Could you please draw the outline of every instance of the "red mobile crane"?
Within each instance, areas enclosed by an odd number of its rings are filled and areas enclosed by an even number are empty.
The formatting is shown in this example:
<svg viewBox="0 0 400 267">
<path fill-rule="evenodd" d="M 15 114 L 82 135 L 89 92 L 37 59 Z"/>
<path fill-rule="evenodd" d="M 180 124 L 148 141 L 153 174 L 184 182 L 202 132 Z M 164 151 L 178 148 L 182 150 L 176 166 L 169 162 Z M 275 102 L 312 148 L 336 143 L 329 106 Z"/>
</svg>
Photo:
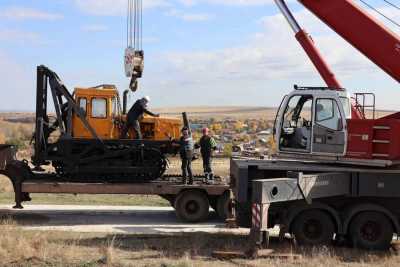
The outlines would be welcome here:
<svg viewBox="0 0 400 267">
<path fill-rule="evenodd" d="M 322 101 L 321 88 L 300 88 L 303 96 L 296 100 L 300 90 L 297 90 L 285 98 L 278 113 L 275 128 L 279 154 L 286 155 L 300 154 L 319 158 L 323 156 L 325 160 L 333 160 L 351 164 L 387 166 L 397 164 L 400 159 L 400 143 L 397 137 L 400 132 L 400 112 L 378 119 L 366 119 L 365 110 L 365 103 L 358 102 L 358 97 L 366 98 L 368 94 L 356 94 L 357 98 L 351 105 L 351 118 L 346 110 L 349 103 L 344 101 L 344 90 L 316 47 L 310 36 L 301 28 L 283 0 L 274 0 L 294 31 L 297 39 L 330 89 L 335 89 L 341 101 L 337 101 L 335 94 L 326 90 L 323 97 L 331 100 L 334 102 Z M 298 0 L 310 11 L 383 70 L 396 80 L 400 82 L 400 38 L 351 0 L 324 1 L 306 0 Z M 305 107 L 312 108 L 312 115 L 307 119 L 301 116 Z M 344 103 L 344 109 L 335 106 L 335 101 Z M 328 117 L 323 115 L 328 109 L 333 109 Z M 373 105 L 369 105 L 374 109 L 375 98 L 373 95 Z M 310 102 L 307 107 L 306 102 Z M 348 120 L 343 120 L 344 116 Z"/>
<path fill-rule="evenodd" d="M 277 157 L 264 159 L 235 159 L 231 161 L 230 175 L 235 204 L 236 220 L 241 227 L 251 227 L 251 238 L 259 245 L 267 241 L 268 229 L 279 224 L 282 238 L 287 232 L 295 237 L 298 243 L 316 246 L 331 243 L 333 239 L 348 241 L 357 247 L 369 249 L 389 249 L 394 234 L 400 235 L 400 164 L 400 112 L 378 119 L 366 119 L 365 112 L 366 105 L 357 101 L 353 102 L 351 108 L 348 95 L 337 80 L 307 33 L 301 28 L 283 0 L 274 0 L 294 31 L 298 40 L 329 87 L 295 87 L 294 91 L 285 96 L 277 113 L 274 132 L 278 151 Z M 393 78 L 400 82 L 400 38 L 350 0 L 298 0 L 308 9 Z"/>
</svg>

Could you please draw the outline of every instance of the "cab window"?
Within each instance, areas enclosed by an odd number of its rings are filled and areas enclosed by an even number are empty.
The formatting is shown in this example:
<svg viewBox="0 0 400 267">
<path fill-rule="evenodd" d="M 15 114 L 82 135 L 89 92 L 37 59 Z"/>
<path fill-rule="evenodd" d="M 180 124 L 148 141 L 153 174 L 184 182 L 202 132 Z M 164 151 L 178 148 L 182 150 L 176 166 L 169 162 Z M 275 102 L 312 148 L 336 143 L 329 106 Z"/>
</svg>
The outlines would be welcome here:
<svg viewBox="0 0 400 267">
<path fill-rule="evenodd" d="M 112 116 L 114 117 L 118 115 L 118 103 L 116 97 L 113 97 L 112 100 Z"/>
<path fill-rule="evenodd" d="M 316 123 L 322 126 L 332 130 L 338 131 L 342 130 L 343 126 L 342 125 L 342 117 L 339 110 L 338 104 L 332 99 L 318 99 L 316 103 Z"/>
<path fill-rule="evenodd" d="M 284 117 L 281 128 L 280 145 L 280 149 L 294 149 L 309 150 L 310 148 L 311 133 L 312 125 L 311 121 L 312 117 L 312 113 L 313 97 L 310 95 L 295 95 L 290 98 L 287 105 L 285 109 Z"/>
<path fill-rule="evenodd" d="M 297 128 L 298 127 L 309 126 L 311 120 L 311 116 L 312 96 L 308 95 L 294 95 L 289 101 L 285 111 L 283 125 L 284 128 L 291 127 Z"/>
<path fill-rule="evenodd" d="M 81 111 L 82 111 L 85 116 L 86 116 L 87 112 L 87 99 L 85 98 L 79 98 L 79 107 Z"/>
<path fill-rule="evenodd" d="M 106 118 L 107 116 L 107 100 L 103 98 L 93 98 L 92 101 L 92 113 L 91 113 L 93 118 Z"/>
</svg>

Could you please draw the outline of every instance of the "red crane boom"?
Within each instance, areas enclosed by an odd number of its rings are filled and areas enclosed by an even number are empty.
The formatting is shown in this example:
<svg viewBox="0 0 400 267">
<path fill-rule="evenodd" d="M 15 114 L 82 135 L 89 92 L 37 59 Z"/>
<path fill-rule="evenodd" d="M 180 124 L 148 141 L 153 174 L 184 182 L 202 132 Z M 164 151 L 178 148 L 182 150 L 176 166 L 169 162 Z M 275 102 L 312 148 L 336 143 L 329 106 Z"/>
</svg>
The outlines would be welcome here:
<svg viewBox="0 0 400 267">
<path fill-rule="evenodd" d="M 299 25 L 287 6 L 284 0 L 274 0 L 288 22 L 292 29 L 295 33 L 295 36 L 298 41 L 319 73 L 323 80 L 324 80 L 328 87 L 339 90 L 342 90 L 343 86 L 339 82 L 331 69 L 324 59 L 320 52 L 315 45 L 310 35 L 303 29 Z M 365 118 L 365 115 L 353 105 L 352 106 L 351 117 L 357 119 Z"/>
<path fill-rule="evenodd" d="M 351 0 L 297 0 L 333 30 L 347 41 L 388 74 L 394 79 L 400 82 L 400 39 L 398 35 L 386 28 L 383 24 L 357 5 Z"/>
</svg>

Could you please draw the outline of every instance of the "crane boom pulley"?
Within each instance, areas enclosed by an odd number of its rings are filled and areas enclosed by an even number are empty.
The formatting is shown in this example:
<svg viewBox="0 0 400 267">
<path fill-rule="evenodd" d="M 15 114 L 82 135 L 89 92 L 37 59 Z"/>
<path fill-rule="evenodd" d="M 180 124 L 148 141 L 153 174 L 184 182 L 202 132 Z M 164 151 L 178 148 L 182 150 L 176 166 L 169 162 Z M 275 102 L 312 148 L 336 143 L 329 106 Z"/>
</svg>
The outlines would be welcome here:
<svg viewBox="0 0 400 267">
<path fill-rule="evenodd" d="M 124 62 L 125 66 L 125 72 L 126 76 L 131 78 L 130 86 L 129 86 L 132 91 L 136 91 L 138 86 L 138 81 L 137 79 L 142 77 L 143 72 L 144 68 L 144 52 L 142 46 L 142 17 L 143 5 L 142 0 L 128 0 L 127 21 L 127 47 L 125 50 Z"/>
</svg>

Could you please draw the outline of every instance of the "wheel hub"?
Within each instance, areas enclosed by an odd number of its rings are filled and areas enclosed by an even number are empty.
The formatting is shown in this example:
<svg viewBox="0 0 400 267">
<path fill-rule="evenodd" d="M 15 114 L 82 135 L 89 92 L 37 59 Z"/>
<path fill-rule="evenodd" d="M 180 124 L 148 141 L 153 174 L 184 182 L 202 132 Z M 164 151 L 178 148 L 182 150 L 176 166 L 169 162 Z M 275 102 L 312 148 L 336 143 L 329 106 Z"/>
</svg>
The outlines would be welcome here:
<svg viewBox="0 0 400 267">
<path fill-rule="evenodd" d="M 372 241 L 376 241 L 380 235 L 381 230 L 379 224 L 373 221 L 368 221 L 361 227 L 360 231 L 361 235 L 365 240 Z"/>
<path fill-rule="evenodd" d="M 322 232 L 322 227 L 321 223 L 317 220 L 313 219 L 309 219 L 304 225 L 304 233 L 308 238 L 313 239 L 317 239 L 321 236 Z"/>
<path fill-rule="evenodd" d="M 199 210 L 199 206 L 197 202 L 195 201 L 188 201 L 186 205 L 186 209 L 189 214 L 193 214 L 197 212 Z"/>
</svg>

